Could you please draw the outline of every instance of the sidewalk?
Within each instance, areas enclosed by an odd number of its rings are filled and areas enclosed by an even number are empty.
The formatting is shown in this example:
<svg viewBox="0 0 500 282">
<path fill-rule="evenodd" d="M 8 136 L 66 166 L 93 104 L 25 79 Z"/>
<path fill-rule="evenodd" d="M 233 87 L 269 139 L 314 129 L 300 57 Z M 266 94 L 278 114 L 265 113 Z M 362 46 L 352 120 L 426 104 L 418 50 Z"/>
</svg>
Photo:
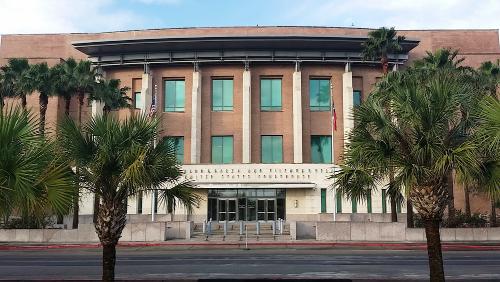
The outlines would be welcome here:
<svg viewBox="0 0 500 282">
<path fill-rule="evenodd" d="M 426 243 L 402 242 L 334 242 L 307 240 L 301 240 L 299 241 L 263 242 L 256 241 L 248 242 L 249 249 L 262 249 L 266 248 L 283 249 L 293 249 L 297 248 L 308 249 L 378 249 L 401 250 L 426 250 Z M 153 242 L 120 242 L 118 248 L 161 247 L 175 250 L 190 249 L 210 249 L 214 248 L 221 249 L 245 249 L 247 246 L 244 242 L 207 242 L 176 240 L 171 241 Z M 85 249 L 100 248 L 100 244 L 96 243 L 80 243 L 76 244 L 54 243 L 34 243 L 30 244 L 16 243 L 4 243 L 0 242 L 0 251 L 13 250 L 11 251 L 23 250 L 70 249 L 74 248 Z M 469 250 L 474 251 L 500 251 L 500 242 L 491 243 L 491 242 L 480 243 L 476 242 L 465 242 L 461 243 L 442 243 L 443 250 L 465 251 Z"/>
</svg>

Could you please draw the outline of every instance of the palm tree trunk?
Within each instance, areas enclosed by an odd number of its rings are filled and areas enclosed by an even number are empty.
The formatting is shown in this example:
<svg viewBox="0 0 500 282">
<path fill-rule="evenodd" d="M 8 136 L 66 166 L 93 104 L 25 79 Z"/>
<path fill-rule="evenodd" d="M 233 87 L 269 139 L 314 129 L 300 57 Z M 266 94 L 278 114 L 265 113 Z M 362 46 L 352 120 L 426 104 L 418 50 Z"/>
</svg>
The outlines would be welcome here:
<svg viewBox="0 0 500 282">
<path fill-rule="evenodd" d="M 470 199 L 470 193 L 467 184 L 464 184 L 464 190 L 465 208 L 465 213 L 466 217 L 470 218 L 471 216 Z"/>
<path fill-rule="evenodd" d="M 27 101 L 26 95 L 25 94 L 21 94 L 21 103 L 22 109 L 26 109 Z"/>
<path fill-rule="evenodd" d="M 76 193 L 75 197 L 73 199 L 73 229 L 77 229 L 79 224 L 79 193 Z M 78 114 L 78 122 L 79 128 L 81 128 L 82 120 L 82 110 L 84 103 L 84 93 L 82 92 L 78 92 L 79 109 Z M 77 188 L 79 192 L 79 169 L 77 165 L 76 169 L 77 181 Z"/>
<path fill-rule="evenodd" d="M 388 58 L 384 56 L 381 58 L 381 62 L 383 73 L 383 74 L 385 77 L 388 73 L 389 64 L 388 63 Z"/>
<path fill-rule="evenodd" d="M 454 221 L 455 215 L 454 196 L 454 190 L 453 175 L 452 171 L 450 171 L 447 176 L 447 180 L 446 180 L 448 191 L 449 198 L 448 209 L 448 218 L 449 222 L 456 222 Z"/>
<path fill-rule="evenodd" d="M 407 226 L 408 228 L 412 228 L 414 227 L 413 210 L 413 206 L 410 199 L 408 197 L 407 202 Z"/>
<path fill-rule="evenodd" d="M 97 221 L 97 216 L 99 212 L 100 198 L 101 197 L 97 194 L 94 194 L 94 206 L 93 221 L 94 225 Z"/>
<path fill-rule="evenodd" d="M 45 94 L 41 93 L 39 96 L 39 109 L 40 115 L 39 130 L 39 134 L 42 136 L 44 136 L 45 130 L 46 118 L 46 114 L 48 102 L 48 96 Z"/>
<path fill-rule="evenodd" d="M 113 281 L 114 277 L 116 258 L 116 245 L 117 245 L 122 232 L 126 224 L 126 210 L 122 201 L 113 197 L 103 197 L 100 206 L 97 221 L 95 224 L 96 232 L 103 247 L 103 264 L 102 281 Z"/>
<path fill-rule="evenodd" d="M 115 279 L 115 274 L 116 252 L 116 244 L 106 244 L 108 245 L 103 245 L 103 250 L 102 265 L 103 269 L 102 276 L 102 281 L 114 281 Z"/>
<path fill-rule="evenodd" d="M 71 96 L 63 98 L 65 99 L 65 115 L 69 117 L 70 113 L 71 97 Z"/>
<path fill-rule="evenodd" d="M 397 208 L 396 195 L 392 195 L 392 194 L 394 191 L 395 190 L 391 187 L 389 190 L 391 191 L 390 199 L 391 211 L 391 222 L 397 222 L 398 220 L 397 212 Z M 394 173 L 391 168 L 389 174 L 389 178 L 390 184 L 388 185 L 393 185 L 394 181 Z"/>
<path fill-rule="evenodd" d="M 427 247 L 429 260 L 430 280 L 432 282 L 445 282 L 442 253 L 440 237 L 439 224 L 439 220 L 434 219 L 424 221 L 427 241 Z"/>
<path fill-rule="evenodd" d="M 491 227 L 495 227 L 497 226 L 496 211 L 496 204 L 495 200 L 491 199 L 491 210 L 490 221 L 490 225 Z"/>
</svg>

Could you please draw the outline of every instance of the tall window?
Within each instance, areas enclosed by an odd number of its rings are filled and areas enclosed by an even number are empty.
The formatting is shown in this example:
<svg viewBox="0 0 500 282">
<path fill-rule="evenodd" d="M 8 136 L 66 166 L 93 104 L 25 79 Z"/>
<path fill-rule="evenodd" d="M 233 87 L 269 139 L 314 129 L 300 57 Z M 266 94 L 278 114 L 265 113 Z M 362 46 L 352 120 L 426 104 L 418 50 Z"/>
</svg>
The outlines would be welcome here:
<svg viewBox="0 0 500 282">
<path fill-rule="evenodd" d="M 281 79 L 269 79 L 261 79 L 260 93 L 261 97 L 261 111 L 282 111 L 282 96 L 281 87 L 282 83 Z"/>
<path fill-rule="evenodd" d="M 184 137 L 180 136 L 181 137 L 174 137 L 168 136 L 170 137 L 166 137 L 166 141 L 168 142 L 170 146 L 173 146 L 176 158 L 176 159 L 179 163 L 183 163 L 184 161 Z"/>
<path fill-rule="evenodd" d="M 261 136 L 261 163 L 282 163 L 283 159 L 282 146 L 283 140 L 282 136 Z"/>
<path fill-rule="evenodd" d="M 352 213 L 357 213 L 357 199 L 353 198 L 351 199 L 352 205 Z"/>
<path fill-rule="evenodd" d="M 212 111 L 233 111 L 233 79 L 212 79 Z"/>
<path fill-rule="evenodd" d="M 212 136 L 212 164 L 228 164 L 233 162 L 233 136 Z"/>
<path fill-rule="evenodd" d="M 310 111 L 330 111 L 331 106 L 330 95 L 330 79 L 310 79 L 309 83 L 310 101 Z"/>
<path fill-rule="evenodd" d="M 311 162 L 314 163 L 331 163 L 332 161 L 332 147 L 331 136 L 311 136 Z"/>
<path fill-rule="evenodd" d="M 144 101 L 143 100 L 141 92 L 134 92 L 134 96 L 133 98 L 134 104 L 134 108 L 139 109 L 141 109 L 143 106 Z"/>
<path fill-rule="evenodd" d="M 336 193 L 336 212 L 338 213 L 342 213 L 342 197 L 340 193 Z"/>
<path fill-rule="evenodd" d="M 327 205 L 326 196 L 326 189 L 322 188 L 321 191 L 321 213 L 326 213 L 326 203 Z"/>
<path fill-rule="evenodd" d="M 142 192 L 139 192 L 137 196 L 137 214 L 142 214 L 143 210 L 143 196 Z"/>
<path fill-rule="evenodd" d="M 164 90 L 165 88 L 164 99 L 165 102 L 164 109 L 165 112 L 181 112 L 185 111 L 185 80 L 166 80 Z"/>
<path fill-rule="evenodd" d="M 353 93 L 353 106 L 358 106 L 360 105 L 362 100 L 362 96 L 360 95 L 362 95 L 360 90 L 354 90 Z"/>
</svg>

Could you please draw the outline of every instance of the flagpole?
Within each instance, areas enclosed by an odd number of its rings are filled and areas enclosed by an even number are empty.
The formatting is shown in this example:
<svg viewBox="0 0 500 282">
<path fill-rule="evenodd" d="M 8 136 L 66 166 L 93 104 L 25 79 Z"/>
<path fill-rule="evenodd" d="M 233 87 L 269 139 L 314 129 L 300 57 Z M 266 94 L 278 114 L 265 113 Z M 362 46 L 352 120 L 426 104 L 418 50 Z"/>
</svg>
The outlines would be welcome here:
<svg viewBox="0 0 500 282">
<path fill-rule="evenodd" d="M 155 83 L 154 87 L 154 91 L 152 99 L 152 102 L 148 114 L 150 118 L 154 118 L 155 112 L 156 112 L 157 90 L 157 86 Z M 156 190 L 152 192 L 151 201 L 151 219 L 153 223 L 155 220 L 155 203 L 157 203 L 157 199 L 156 198 L 157 194 L 157 190 Z M 157 139 L 156 134 L 153 140 L 153 146 L 156 147 L 157 143 Z"/>
<path fill-rule="evenodd" d="M 333 165 L 335 163 L 334 158 L 334 142 L 335 120 L 335 113 L 333 95 L 333 84 L 331 80 L 330 81 L 330 94 L 331 102 L 330 113 L 331 133 L 332 134 L 331 139 L 331 159 Z M 336 221 L 336 189 L 337 188 L 333 187 L 333 203 L 334 201 L 333 210 L 333 221 Z"/>
</svg>

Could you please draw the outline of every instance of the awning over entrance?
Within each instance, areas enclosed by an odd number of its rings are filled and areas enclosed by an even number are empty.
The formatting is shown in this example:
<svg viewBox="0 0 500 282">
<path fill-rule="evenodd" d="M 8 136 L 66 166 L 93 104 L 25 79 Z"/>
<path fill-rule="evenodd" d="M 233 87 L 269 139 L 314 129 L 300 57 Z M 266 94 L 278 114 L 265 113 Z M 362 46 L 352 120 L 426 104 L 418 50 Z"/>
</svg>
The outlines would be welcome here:
<svg viewBox="0 0 500 282">
<path fill-rule="evenodd" d="M 291 182 L 283 183 L 226 183 L 228 182 L 222 183 L 211 183 L 195 182 L 196 188 L 205 189 L 246 189 L 244 188 L 253 189 L 311 189 L 316 188 L 316 183 L 289 183 Z"/>
</svg>

